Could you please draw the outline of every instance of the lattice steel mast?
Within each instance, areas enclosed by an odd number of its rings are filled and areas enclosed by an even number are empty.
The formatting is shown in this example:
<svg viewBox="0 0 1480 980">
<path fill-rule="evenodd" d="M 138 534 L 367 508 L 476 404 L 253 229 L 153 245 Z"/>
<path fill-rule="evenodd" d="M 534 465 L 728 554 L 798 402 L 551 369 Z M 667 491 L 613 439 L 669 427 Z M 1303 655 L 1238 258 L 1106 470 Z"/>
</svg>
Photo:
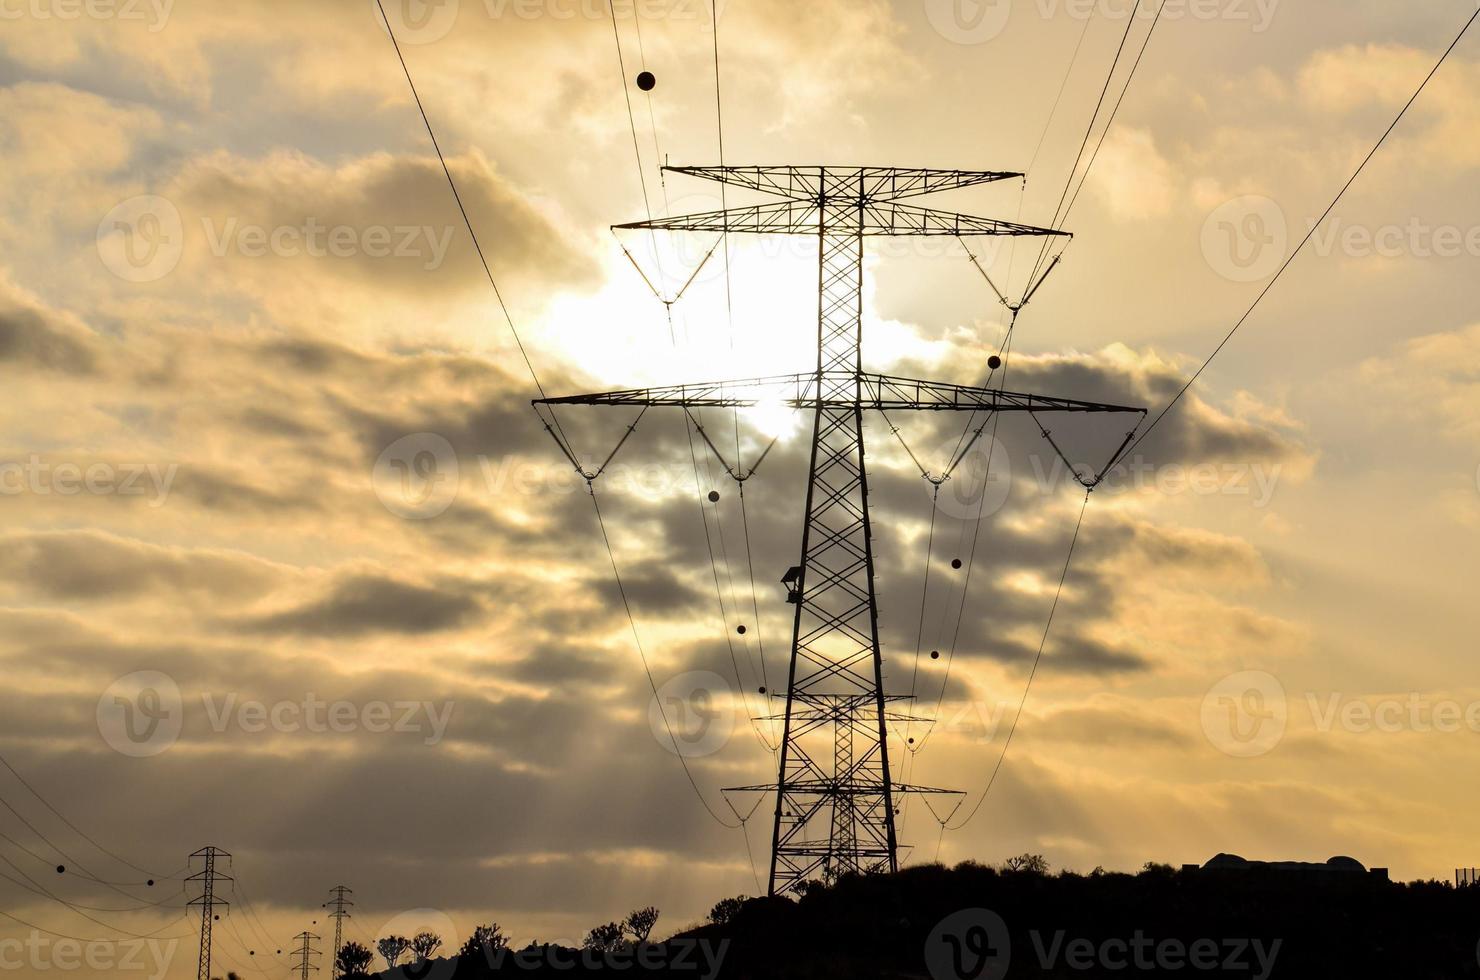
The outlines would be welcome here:
<svg viewBox="0 0 1480 980">
<path fill-rule="evenodd" d="M 215 887 L 218 882 L 229 882 L 233 878 L 218 871 L 217 863 L 220 858 L 230 859 L 230 854 L 217 848 L 208 846 L 190 855 L 191 863 L 200 858 L 204 865 L 202 871 L 187 878 L 186 882 L 201 882 L 203 894 L 187 903 L 189 907 L 201 907 L 200 944 L 198 959 L 198 980 L 211 980 L 212 930 L 216 908 L 229 905 L 228 901 L 215 896 Z"/>
<path fill-rule="evenodd" d="M 320 968 L 313 964 L 311 959 L 321 955 L 313 946 L 322 938 L 313 933 L 303 932 L 293 938 L 300 943 L 299 948 L 292 951 L 291 955 L 299 958 L 299 964 L 294 968 L 300 975 L 300 980 L 308 980 L 310 972 L 315 972 Z"/>
<path fill-rule="evenodd" d="M 742 407 L 775 400 L 813 412 L 813 431 L 801 559 L 785 577 L 795 612 L 777 783 L 736 789 L 776 793 L 769 891 L 780 895 L 819 875 L 898 870 L 898 843 L 895 827 L 895 794 L 949 792 L 895 783 L 890 776 L 887 723 L 906 719 L 886 706 L 909 698 L 884 694 L 863 426 L 864 410 L 1052 412 L 1137 412 L 1141 409 L 865 373 L 862 364 L 862 261 L 864 236 L 1046 236 L 1064 232 L 901 204 L 902 199 L 1022 176 L 1014 173 L 916 169 L 767 166 L 763 167 L 670 167 L 666 169 L 781 197 L 777 202 L 616 226 L 621 229 L 816 235 L 819 241 L 819 300 L 816 371 L 805 374 L 542 399 L 537 405 L 626 405 L 647 407 Z M 560 433 L 551 429 L 569 458 L 576 459 Z M 826 822 L 826 838 L 808 833 Z"/>
<path fill-rule="evenodd" d="M 331 958 L 331 976 L 338 980 L 338 958 L 342 945 L 343 920 L 353 916 L 347 909 L 356 904 L 348 898 L 353 894 L 353 890 L 341 885 L 331 890 L 331 899 L 321 907 L 331 910 L 329 917 L 334 920 L 335 929 Z"/>
</svg>

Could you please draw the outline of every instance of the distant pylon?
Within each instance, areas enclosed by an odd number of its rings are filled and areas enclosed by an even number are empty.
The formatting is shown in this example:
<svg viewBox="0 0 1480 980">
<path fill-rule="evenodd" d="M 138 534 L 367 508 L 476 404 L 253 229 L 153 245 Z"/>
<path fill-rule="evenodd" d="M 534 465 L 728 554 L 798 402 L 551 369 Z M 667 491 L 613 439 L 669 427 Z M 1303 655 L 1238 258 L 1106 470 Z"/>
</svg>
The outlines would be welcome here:
<svg viewBox="0 0 1480 980">
<path fill-rule="evenodd" d="M 311 963 L 311 958 L 322 955 L 312 946 L 322 938 L 315 934 L 304 932 L 293 938 L 300 943 L 299 949 L 293 950 L 292 955 L 300 958 L 300 962 L 295 969 L 299 972 L 301 980 L 307 980 L 310 971 L 317 971 L 319 967 Z"/>
<path fill-rule="evenodd" d="M 338 958 L 342 943 L 343 920 L 352 916 L 346 908 L 355 904 L 347 898 L 354 892 L 342 884 L 331 890 L 331 900 L 322 906 L 331 910 L 329 917 L 334 920 L 335 928 L 331 966 L 331 976 L 338 978 Z"/>
<path fill-rule="evenodd" d="M 189 907 L 199 906 L 201 910 L 200 943 L 197 980 L 211 980 L 212 926 L 215 919 L 215 907 L 229 905 L 228 901 L 215 897 L 215 883 L 233 881 L 231 877 L 217 871 L 217 860 L 224 858 L 229 862 L 231 854 L 217 848 L 208 846 L 190 855 L 191 867 L 198 858 L 204 862 L 203 870 L 188 877 L 186 882 L 202 882 L 202 895 L 187 902 Z"/>
</svg>

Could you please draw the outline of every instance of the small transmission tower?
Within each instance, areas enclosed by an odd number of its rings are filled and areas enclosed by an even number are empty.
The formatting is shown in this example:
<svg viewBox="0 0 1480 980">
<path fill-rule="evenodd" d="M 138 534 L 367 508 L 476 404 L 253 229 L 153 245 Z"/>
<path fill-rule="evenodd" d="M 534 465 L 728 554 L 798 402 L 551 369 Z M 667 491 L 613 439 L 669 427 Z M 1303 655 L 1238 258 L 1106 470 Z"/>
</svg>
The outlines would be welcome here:
<svg viewBox="0 0 1480 980">
<path fill-rule="evenodd" d="M 863 420 L 865 411 L 1080 413 L 1144 413 L 1143 409 L 866 373 L 862 361 L 863 239 L 870 236 L 1059 236 L 1061 231 L 912 206 L 901 200 L 1023 176 L 1017 173 L 879 167 L 724 166 L 663 168 L 781 198 L 769 203 L 615 226 L 619 229 L 814 235 L 819 243 L 816 369 L 806 374 L 540 399 L 534 404 L 737 409 L 775 401 L 813 413 L 811 455 L 800 560 L 784 577 L 795 612 L 777 780 L 774 784 L 734 788 L 776 794 L 769 893 L 782 895 L 819 876 L 898 870 L 897 794 L 951 792 L 895 783 L 891 777 L 886 723 L 908 717 L 886 707 L 909 697 L 884 694 Z M 576 457 L 555 428 L 551 429 L 570 460 Z"/>
<path fill-rule="evenodd" d="M 187 878 L 186 882 L 201 882 L 203 891 L 200 896 L 187 902 L 188 907 L 201 907 L 200 945 L 197 980 L 211 980 L 212 929 L 216 908 L 228 906 L 229 902 L 215 896 L 217 882 L 229 882 L 233 879 L 217 870 L 218 861 L 224 859 L 229 862 L 231 855 L 223 850 L 209 846 L 190 855 L 191 867 L 198 860 L 203 862 L 203 870 Z"/>
<path fill-rule="evenodd" d="M 353 894 L 353 890 L 341 885 L 331 890 L 331 900 L 322 906 L 331 910 L 329 917 L 334 920 L 335 929 L 331 965 L 331 976 L 337 977 L 338 965 L 338 957 L 342 944 L 343 921 L 352 916 L 346 908 L 355 904 L 347 897 Z"/>
<path fill-rule="evenodd" d="M 292 951 L 291 955 L 299 958 L 299 964 L 294 968 L 300 973 L 300 980 L 308 980 L 310 971 L 316 971 L 320 968 L 312 963 L 310 958 L 322 955 L 313 946 L 322 938 L 312 933 L 304 932 L 293 938 L 300 943 L 299 948 Z"/>
</svg>

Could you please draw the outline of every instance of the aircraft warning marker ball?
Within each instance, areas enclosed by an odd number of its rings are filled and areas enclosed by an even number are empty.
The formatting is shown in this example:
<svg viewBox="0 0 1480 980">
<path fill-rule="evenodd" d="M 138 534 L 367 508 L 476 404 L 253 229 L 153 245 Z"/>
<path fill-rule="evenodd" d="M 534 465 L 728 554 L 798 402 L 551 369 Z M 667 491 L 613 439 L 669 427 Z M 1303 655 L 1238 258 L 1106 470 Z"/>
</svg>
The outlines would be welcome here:
<svg viewBox="0 0 1480 980">
<path fill-rule="evenodd" d="M 711 503 L 720 501 L 720 495 L 718 491 L 711 490 L 708 494 L 708 499 Z"/>
<path fill-rule="evenodd" d="M 954 558 L 951 562 L 951 567 L 954 569 L 958 569 L 962 568 L 963 562 L 958 558 Z"/>
<path fill-rule="evenodd" d="M 940 655 L 939 651 L 937 650 L 935 651 L 931 651 L 930 656 L 932 660 L 938 660 Z"/>
<path fill-rule="evenodd" d="M 655 88 L 656 80 L 654 74 L 649 71 L 643 71 L 636 77 L 636 82 L 639 89 L 645 92 L 651 91 Z"/>
<path fill-rule="evenodd" d="M 746 634 L 747 628 L 744 624 L 737 626 L 737 633 L 741 635 Z"/>
<path fill-rule="evenodd" d="M 988 365 L 991 370 L 995 370 L 1001 367 L 1002 364 L 1002 360 L 1000 356 L 993 354 L 988 359 Z"/>
</svg>

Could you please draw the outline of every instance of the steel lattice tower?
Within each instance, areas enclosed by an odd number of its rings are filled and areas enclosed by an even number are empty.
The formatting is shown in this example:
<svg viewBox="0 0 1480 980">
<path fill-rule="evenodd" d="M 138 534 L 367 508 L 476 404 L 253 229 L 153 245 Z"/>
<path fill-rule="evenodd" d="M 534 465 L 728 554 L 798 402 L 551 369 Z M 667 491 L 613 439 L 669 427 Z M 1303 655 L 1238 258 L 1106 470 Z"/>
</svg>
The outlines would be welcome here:
<svg viewBox="0 0 1480 980">
<path fill-rule="evenodd" d="M 862 361 L 862 297 L 863 239 L 867 236 L 1049 236 L 1064 232 L 901 204 L 904 199 L 1023 176 L 1016 173 L 871 167 L 664 167 L 669 170 L 780 197 L 771 203 L 615 226 L 621 229 L 816 235 L 819 245 L 816 371 L 798 375 L 538 399 L 536 405 L 672 406 L 688 409 L 745 407 L 776 400 L 813 413 L 811 454 L 800 562 L 783 578 L 796 605 L 777 782 L 734 789 L 776 794 L 769 893 L 783 894 L 816 877 L 897 870 L 896 794 L 949 792 L 899 784 L 891 779 L 887 723 L 906 719 L 887 705 L 909 698 L 884 694 L 863 412 L 905 410 L 988 412 L 1137 412 L 1141 409 L 865 373 Z M 560 433 L 551 429 L 569 458 L 576 459 Z"/>
<path fill-rule="evenodd" d="M 301 980 L 307 980 L 310 972 L 320 969 L 311 963 L 311 957 L 320 956 L 319 952 L 313 948 L 313 943 L 320 941 L 320 937 L 315 934 L 304 932 L 293 938 L 300 943 L 300 947 L 289 955 L 300 957 L 300 962 L 297 968 L 300 974 Z"/>
<path fill-rule="evenodd" d="M 343 920 L 352 916 L 346 908 L 355 904 L 347 898 L 353 893 L 351 889 L 341 885 L 331 890 L 331 900 L 321 906 L 331 910 L 329 917 L 334 920 L 335 928 L 331 966 L 331 976 L 338 977 L 338 957 L 342 944 L 342 936 Z"/>
<path fill-rule="evenodd" d="M 232 878 L 217 871 L 217 860 L 223 858 L 229 860 L 232 855 L 217 848 L 208 846 L 190 855 L 191 863 L 200 858 L 204 863 L 203 870 L 186 878 L 187 882 L 202 882 L 202 893 L 200 897 L 189 901 L 187 905 L 191 907 L 197 906 L 201 907 L 200 946 L 198 962 L 198 980 L 211 980 L 212 927 L 216 907 L 229 905 L 228 901 L 215 897 L 215 886 L 217 882 L 230 882 Z"/>
</svg>

